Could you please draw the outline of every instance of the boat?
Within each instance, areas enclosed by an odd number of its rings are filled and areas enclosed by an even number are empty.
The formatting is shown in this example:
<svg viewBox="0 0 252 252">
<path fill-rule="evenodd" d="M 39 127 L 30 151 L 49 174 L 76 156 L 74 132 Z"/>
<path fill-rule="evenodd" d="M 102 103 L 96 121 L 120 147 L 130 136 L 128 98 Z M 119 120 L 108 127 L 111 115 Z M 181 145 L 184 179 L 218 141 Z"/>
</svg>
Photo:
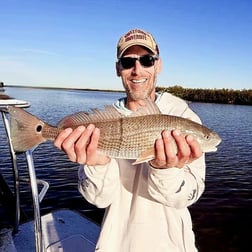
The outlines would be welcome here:
<svg viewBox="0 0 252 252">
<path fill-rule="evenodd" d="M 8 146 L 12 164 L 14 193 L 12 193 L 8 184 L 3 177 L 0 169 L 0 212 L 14 213 L 13 225 L 0 226 L 0 251 L 13 252 L 63 252 L 91 252 L 95 251 L 95 247 L 100 231 L 100 226 L 93 221 L 74 210 L 64 209 L 55 210 L 41 216 L 40 205 L 50 185 L 47 181 L 37 178 L 36 173 L 36 169 L 34 165 L 33 154 L 34 149 L 26 151 L 25 154 L 29 175 L 29 181 L 32 194 L 33 209 L 34 215 L 33 219 L 29 221 L 21 222 L 22 210 L 20 206 L 20 194 L 17 158 L 18 153 L 15 153 L 11 142 L 10 125 L 10 119 L 7 110 L 8 106 L 17 106 L 25 109 L 31 105 L 29 102 L 17 99 L 0 99 L 0 110 L 2 117 L 3 123 L 8 141 Z M 43 189 L 38 190 L 39 187 Z"/>
</svg>

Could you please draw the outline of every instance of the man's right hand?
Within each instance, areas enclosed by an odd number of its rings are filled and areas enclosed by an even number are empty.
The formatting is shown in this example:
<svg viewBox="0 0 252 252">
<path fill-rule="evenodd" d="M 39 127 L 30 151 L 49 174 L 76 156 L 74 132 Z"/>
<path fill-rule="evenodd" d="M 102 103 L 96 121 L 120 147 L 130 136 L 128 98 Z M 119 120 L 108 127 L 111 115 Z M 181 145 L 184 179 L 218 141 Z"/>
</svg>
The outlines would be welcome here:
<svg viewBox="0 0 252 252">
<path fill-rule="evenodd" d="M 102 154 L 98 151 L 98 142 L 100 135 L 100 130 L 91 124 L 86 127 L 80 126 L 73 130 L 70 128 L 64 129 L 57 137 L 54 142 L 55 147 L 59 148 L 59 149 L 64 151 L 68 156 L 68 157 L 72 162 L 76 162 L 80 164 L 95 165 L 104 165 L 111 161 L 109 157 Z"/>
</svg>

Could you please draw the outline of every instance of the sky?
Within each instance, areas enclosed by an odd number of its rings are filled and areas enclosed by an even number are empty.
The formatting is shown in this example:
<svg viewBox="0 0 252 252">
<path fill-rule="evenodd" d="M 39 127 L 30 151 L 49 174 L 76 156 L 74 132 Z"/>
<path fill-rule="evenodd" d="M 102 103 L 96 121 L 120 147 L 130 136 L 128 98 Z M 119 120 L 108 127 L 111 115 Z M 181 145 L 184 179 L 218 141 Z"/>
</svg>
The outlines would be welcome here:
<svg viewBox="0 0 252 252">
<path fill-rule="evenodd" d="M 159 46 L 163 67 L 158 77 L 158 86 L 165 87 L 177 85 L 187 88 L 209 88 L 252 89 L 252 0 L 157 0 L 153 1 L 141 0 L 17 0 L 0 0 L 0 80 L 7 85 L 41 86 L 46 87 L 109 89 L 122 90 L 121 80 L 116 75 L 115 67 L 116 57 L 116 46 L 120 36 L 132 29 L 138 28 L 143 29 L 153 34 Z"/>
</svg>

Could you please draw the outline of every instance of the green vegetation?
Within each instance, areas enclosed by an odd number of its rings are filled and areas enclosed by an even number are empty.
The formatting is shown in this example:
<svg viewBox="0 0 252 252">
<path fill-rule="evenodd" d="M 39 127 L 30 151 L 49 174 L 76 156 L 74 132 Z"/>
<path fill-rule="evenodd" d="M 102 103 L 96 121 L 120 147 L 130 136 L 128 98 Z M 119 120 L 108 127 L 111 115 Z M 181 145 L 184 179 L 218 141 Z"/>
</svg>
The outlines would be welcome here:
<svg viewBox="0 0 252 252">
<path fill-rule="evenodd" d="M 199 89 L 185 88 L 175 85 L 177 86 L 165 87 L 157 87 L 157 91 L 165 91 L 173 94 L 185 100 L 199 102 L 217 103 L 228 104 L 251 105 L 252 105 L 252 89 L 235 90 L 231 89 Z"/>
</svg>

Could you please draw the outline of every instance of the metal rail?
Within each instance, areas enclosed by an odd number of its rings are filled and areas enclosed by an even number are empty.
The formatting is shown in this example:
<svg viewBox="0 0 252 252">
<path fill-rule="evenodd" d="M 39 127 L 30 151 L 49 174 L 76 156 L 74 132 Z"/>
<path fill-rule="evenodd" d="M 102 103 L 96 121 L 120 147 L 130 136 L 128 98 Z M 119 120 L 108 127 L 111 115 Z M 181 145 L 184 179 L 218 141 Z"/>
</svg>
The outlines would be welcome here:
<svg viewBox="0 0 252 252">
<path fill-rule="evenodd" d="M 13 175 L 14 185 L 15 205 L 15 218 L 13 230 L 14 233 L 18 232 L 18 228 L 20 220 L 20 203 L 19 184 L 19 177 L 17 165 L 17 159 L 16 154 L 11 143 L 10 128 L 9 122 L 7 118 L 6 114 L 7 113 L 2 110 L 1 109 L 1 113 L 4 124 L 7 137 L 9 146 L 9 150 L 11 158 Z"/>
<path fill-rule="evenodd" d="M 43 252 L 44 250 L 42 235 L 42 228 L 40 210 L 40 197 L 38 192 L 36 174 L 34 166 L 33 158 L 32 154 L 33 150 L 30 150 L 26 151 L 26 156 L 29 173 L 32 195 L 34 210 L 34 217 L 35 237 L 35 242 L 36 252 Z M 43 184 L 45 185 L 43 192 L 44 195 L 45 193 L 49 187 L 49 184 L 43 180 Z"/>
</svg>

